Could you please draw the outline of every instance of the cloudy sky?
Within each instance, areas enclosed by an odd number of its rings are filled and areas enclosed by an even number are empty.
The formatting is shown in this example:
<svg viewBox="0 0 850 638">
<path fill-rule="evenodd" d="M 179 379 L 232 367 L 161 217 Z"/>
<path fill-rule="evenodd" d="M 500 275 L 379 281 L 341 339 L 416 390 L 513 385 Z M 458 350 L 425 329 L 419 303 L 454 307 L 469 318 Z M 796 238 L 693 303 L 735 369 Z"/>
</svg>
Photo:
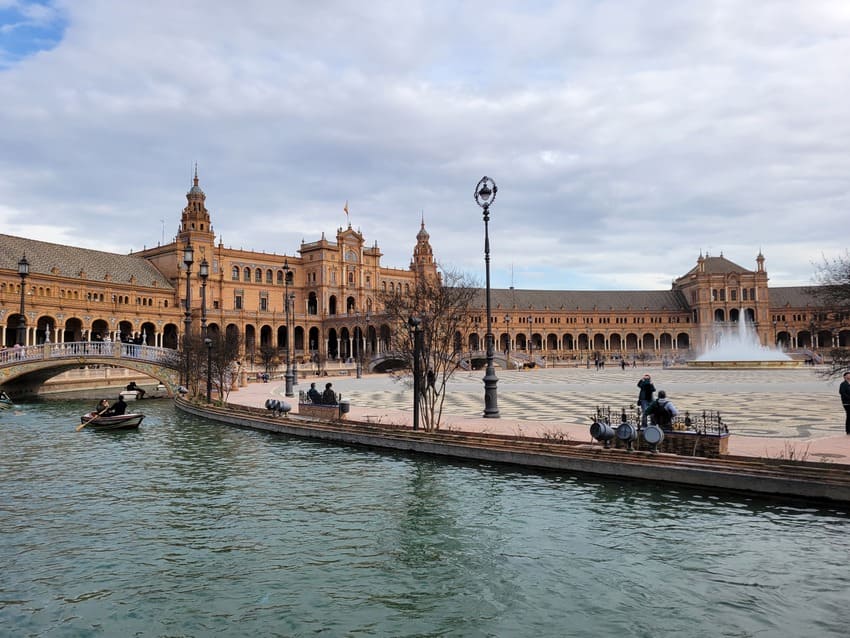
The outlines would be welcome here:
<svg viewBox="0 0 850 638">
<path fill-rule="evenodd" d="M 664 289 L 693 266 L 700 252 L 723 256 L 752 269 L 761 249 L 773 285 L 810 284 L 816 261 L 845 254 L 850 216 L 850 3 L 845 0 L 700 0 L 520 0 L 513 2 L 439 0 L 299 1 L 88 0 L 46 1 L 0 0 L 0 232 L 124 253 L 174 238 L 196 161 L 216 232 L 226 245 L 294 255 L 301 241 L 336 236 L 348 200 L 351 224 L 383 249 L 385 266 L 408 266 L 422 215 L 439 261 L 483 281 L 484 224 L 472 192 L 485 174 L 499 185 L 490 220 L 492 282 L 495 287 L 574 289 Z"/>
</svg>

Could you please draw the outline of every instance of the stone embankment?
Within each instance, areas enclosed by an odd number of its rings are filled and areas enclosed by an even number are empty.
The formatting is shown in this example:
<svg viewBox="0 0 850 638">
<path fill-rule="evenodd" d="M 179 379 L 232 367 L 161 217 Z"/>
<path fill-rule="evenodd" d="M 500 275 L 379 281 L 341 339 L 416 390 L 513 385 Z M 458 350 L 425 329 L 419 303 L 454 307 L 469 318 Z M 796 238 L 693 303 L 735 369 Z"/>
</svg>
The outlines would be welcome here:
<svg viewBox="0 0 850 638">
<path fill-rule="evenodd" d="M 726 457 L 714 459 L 604 448 L 599 445 L 505 435 L 449 431 L 425 432 L 398 425 L 377 424 L 352 420 L 328 421 L 292 414 L 287 417 L 270 417 L 268 411 L 259 408 L 236 406 L 222 408 L 178 399 L 175 403 L 180 410 L 228 425 L 345 444 L 521 466 L 540 470 L 584 473 L 620 479 L 639 480 L 685 485 L 698 489 L 731 491 L 775 497 L 850 505 L 850 466 L 828 463 L 745 457 Z"/>
</svg>

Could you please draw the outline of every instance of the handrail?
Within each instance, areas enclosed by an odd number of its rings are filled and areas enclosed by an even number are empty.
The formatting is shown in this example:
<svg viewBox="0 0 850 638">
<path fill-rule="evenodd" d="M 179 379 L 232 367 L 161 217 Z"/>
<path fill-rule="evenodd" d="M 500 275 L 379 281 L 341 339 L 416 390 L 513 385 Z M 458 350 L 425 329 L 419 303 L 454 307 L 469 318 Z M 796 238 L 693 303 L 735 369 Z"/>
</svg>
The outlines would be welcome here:
<svg viewBox="0 0 850 638">
<path fill-rule="evenodd" d="M 0 353 L 0 367 L 16 365 L 25 362 L 74 358 L 106 358 L 125 359 L 155 363 L 168 367 L 179 369 L 181 360 L 180 354 L 172 349 L 117 342 L 84 342 L 48 343 L 18 348 L 8 348 Z"/>
</svg>

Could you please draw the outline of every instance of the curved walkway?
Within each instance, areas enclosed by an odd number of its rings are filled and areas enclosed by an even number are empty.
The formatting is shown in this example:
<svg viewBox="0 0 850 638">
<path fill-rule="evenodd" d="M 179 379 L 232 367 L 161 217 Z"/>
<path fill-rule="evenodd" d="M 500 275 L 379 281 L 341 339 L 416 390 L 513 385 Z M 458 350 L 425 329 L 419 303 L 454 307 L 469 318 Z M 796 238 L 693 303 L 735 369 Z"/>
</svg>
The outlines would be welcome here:
<svg viewBox="0 0 850 638">
<path fill-rule="evenodd" d="M 844 414 L 838 399 L 838 380 L 826 380 L 811 369 L 732 371 L 713 370 L 617 368 L 598 371 L 579 368 L 519 371 L 499 371 L 498 399 L 501 419 L 483 419 L 483 371 L 458 372 L 451 382 L 441 427 L 445 429 L 533 436 L 566 436 L 575 441 L 589 441 L 589 418 L 597 406 L 610 406 L 613 412 L 634 403 L 637 393 L 636 382 L 644 372 L 651 372 L 656 388 L 666 390 L 680 411 L 720 410 L 731 432 L 729 451 L 734 455 L 832 462 L 850 464 L 850 436 L 844 435 Z M 352 403 L 351 419 L 407 425 L 412 423 L 412 391 L 386 375 L 365 375 L 361 380 L 353 377 L 301 377 L 297 389 L 306 390 L 312 380 L 321 388 L 327 380 Z M 283 398 L 284 386 L 279 380 L 268 383 L 254 383 L 230 394 L 229 402 L 261 408 L 267 398 Z"/>
</svg>

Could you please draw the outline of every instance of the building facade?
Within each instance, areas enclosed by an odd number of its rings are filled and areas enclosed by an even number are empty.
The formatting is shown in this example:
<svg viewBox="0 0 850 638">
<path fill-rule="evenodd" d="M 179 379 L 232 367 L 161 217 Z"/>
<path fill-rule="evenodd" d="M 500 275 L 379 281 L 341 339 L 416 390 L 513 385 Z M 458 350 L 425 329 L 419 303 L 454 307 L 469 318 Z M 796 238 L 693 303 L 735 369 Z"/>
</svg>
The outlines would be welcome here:
<svg viewBox="0 0 850 638">
<path fill-rule="evenodd" d="M 437 264 L 423 220 L 417 235 L 408 269 L 383 266 L 377 241 L 368 246 L 362 233 L 350 226 L 337 229 L 335 237 L 302 243 L 294 256 L 223 247 L 216 239 L 211 218 L 196 172 L 174 241 L 125 256 L 0 234 L 0 342 L 10 347 L 21 337 L 25 345 L 86 340 L 133 340 L 155 346 L 178 348 L 186 328 L 242 336 L 247 360 L 256 360 L 264 346 L 283 351 L 290 344 L 297 359 L 344 359 L 383 354 L 390 342 L 389 325 L 382 320 L 381 294 L 409 294 L 419 277 L 437 274 Z M 492 289 L 493 332 L 498 350 L 515 356 L 563 360 L 587 360 L 617 356 L 691 356 L 712 344 L 722 326 L 745 319 L 752 323 L 762 344 L 776 344 L 788 350 L 806 352 L 850 344 L 850 321 L 845 313 L 824 308 L 802 287 L 769 287 L 764 255 L 758 254 L 752 271 L 723 257 L 700 254 L 694 267 L 664 291 L 553 291 Z M 473 353 L 483 351 L 486 322 L 483 290 L 470 313 L 465 333 L 456 335 L 459 348 Z M 17 264 L 25 257 L 29 272 L 22 278 Z M 24 303 L 25 329 L 20 331 L 20 303 Z M 190 264 L 186 261 L 188 245 L 193 249 Z M 291 317 L 287 323 L 286 295 Z"/>
</svg>

